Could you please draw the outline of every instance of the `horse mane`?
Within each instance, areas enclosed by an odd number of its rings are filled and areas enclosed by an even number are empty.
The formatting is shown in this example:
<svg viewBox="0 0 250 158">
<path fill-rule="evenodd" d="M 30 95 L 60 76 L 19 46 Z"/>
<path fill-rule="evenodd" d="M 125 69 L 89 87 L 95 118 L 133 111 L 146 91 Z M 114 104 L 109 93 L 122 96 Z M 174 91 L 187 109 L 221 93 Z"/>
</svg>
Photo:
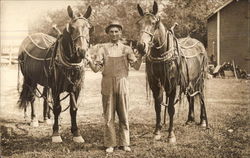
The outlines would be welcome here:
<svg viewBox="0 0 250 158">
<path fill-rule="evenodd" d="M 154 42 L 154 46 L 152 47 L 151 48 L 151 52 L 154 52 L 151 55 L 154 57 L 160 57 L 168 51 L 174 47 L 174 40 L 173 33 L 165 28 L 164 24 L 160 21 L 159 22 L 159 27 L 157 29 L 159 33 L 157 35 L 153 42 Z M 162 41 L 158 40 L 160 39 L 158 38 L 162 36 L 166 36 L 161 39 L 163 39 Z M 156 47 L 161 47 L 162 45 L 162 48 L 158 48 Z M 164 35 L 162 34 L 164 31 Z M 173 38 L 173 40 L 170 39 Z"/>
<path fill-rule="evenodd" d="M 73 42 L 72 38 L 70 34 L 67 30 L 66 27 L 63 31 L 62 37 L 62 41 L 61 39 L 63 50 L 64 52 L 67 57 L 70 58 L 70 55 L 73 54 Z"/>
</svg>

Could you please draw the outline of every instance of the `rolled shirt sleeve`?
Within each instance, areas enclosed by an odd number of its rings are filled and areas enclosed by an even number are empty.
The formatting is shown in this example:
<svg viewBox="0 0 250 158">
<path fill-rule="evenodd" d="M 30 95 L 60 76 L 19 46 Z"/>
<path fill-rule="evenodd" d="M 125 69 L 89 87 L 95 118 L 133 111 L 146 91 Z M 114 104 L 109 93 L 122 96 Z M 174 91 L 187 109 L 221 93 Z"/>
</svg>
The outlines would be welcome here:
<svg viewBox="0 0 250 158">
<path fill-rule="evenodd" d="M 96 66 L 97 65 L 103 67 L 104 63 L 104 52 L 105 54 L 104 50 L 105 51 L 103 47 L 100 47 L 97 51 L 97 53 L 96 53 L 94 62 Z"/>
<path fill-rule="evenodd" d="M 142 61 L 140 56 L 139 59 L 137 59 L 132 49 L 132 48 L 127 46 L 125 50 L 127 55 L 128 61 L 131 67 L 132 67 L 137 70 L 139 70 L 141 63 Z"/>
</svg>

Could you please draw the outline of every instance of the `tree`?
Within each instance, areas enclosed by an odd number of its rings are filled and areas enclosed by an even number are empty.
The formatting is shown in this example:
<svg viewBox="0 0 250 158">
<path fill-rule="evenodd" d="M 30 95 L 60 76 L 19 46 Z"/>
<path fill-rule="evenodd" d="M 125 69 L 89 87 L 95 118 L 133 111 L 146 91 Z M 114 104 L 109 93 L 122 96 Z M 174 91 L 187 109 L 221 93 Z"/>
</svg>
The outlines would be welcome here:
<svg viewBox="0 0 250 158">
<path fill-rule="evenodd" d="M 116 19 L 122 22 L 124 29 L 123 33 L 125 38 L 130 39 L 138 39 L 139 30 L 137 30 L 135 23 L 140 17 L 137 11 L 137 4 L 140 4 L 143 9 L 148 10 L 152 10 L 153 0 L 151 2 L 147 0 L 130 0 L 126 1 L 120 0 L 82 0 L 74 7 L 81 12 L 84 13 L 89 4 L 91 5 L 93 10 L 89 20 L 95 27 L 95 32 L 91 36 L 91 43 L 94 44 L 100 43 L 107 42 L 108 39 L 104 30 L 105 26 L 107 26 L 110 20 Z M 196 38 L 206 44 L 207 37 L 206 18 L 212 11 L 222 5 L 226 0 L 168 0 L 170 1 L 162 0 L 157 0 L 159 8 L 159 15 L 162 21 L 168 30 L 176 21 L 179 25 L 175 31 L 177 37 L 184 37 L 188 35 L 192 37 Z M 52 29 L 52 24 L 56 24 L 61 31 L 69 20 L 66 8 L 57 11 L 50 12 L 46 15 L 42 16 L 40 20 L 35 22 L 30 28 L 30 32 L 41 32 L 49 34 L 56 37 L 56 33 Z"/>
</svg>

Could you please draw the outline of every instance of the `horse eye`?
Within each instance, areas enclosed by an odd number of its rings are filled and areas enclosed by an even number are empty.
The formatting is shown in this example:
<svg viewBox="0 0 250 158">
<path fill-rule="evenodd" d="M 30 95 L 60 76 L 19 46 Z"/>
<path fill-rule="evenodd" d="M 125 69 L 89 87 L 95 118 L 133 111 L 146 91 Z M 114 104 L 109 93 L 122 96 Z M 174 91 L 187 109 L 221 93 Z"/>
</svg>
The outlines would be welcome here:
<svg viewBox="0 0 250 158">
<path fill-rule="evenodd" d="M 70 26 L 71 33 L 72 32 L 76 29 L 74 27 Z"/>
<path fill-rule="evenodd" d="M 142 26 L 138 23 L 137 22 L 136 26 L 139 30 L 141 27 Z"/>
</svg>

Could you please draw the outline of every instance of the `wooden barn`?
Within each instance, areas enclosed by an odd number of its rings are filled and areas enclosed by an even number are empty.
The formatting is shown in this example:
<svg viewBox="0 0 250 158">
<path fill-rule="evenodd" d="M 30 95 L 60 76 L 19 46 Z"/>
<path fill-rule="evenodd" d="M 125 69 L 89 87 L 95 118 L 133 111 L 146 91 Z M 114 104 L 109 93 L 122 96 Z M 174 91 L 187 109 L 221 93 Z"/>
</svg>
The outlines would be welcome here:
<svg viewBox="0 0 250 158">
<path fill-rule="evenodd" d="M 239 66 L 240 68 L 245 70 L 250 74 L 250 0 L 229 0 L 229 1 L 209 15 L 207 20 L 208 36 L 208 56 L 210 57 L 213 55 L 217 65 L 221 65 L 225 62 L 230 62 L 234 59 L 235 64 Z"/>
</svg>

